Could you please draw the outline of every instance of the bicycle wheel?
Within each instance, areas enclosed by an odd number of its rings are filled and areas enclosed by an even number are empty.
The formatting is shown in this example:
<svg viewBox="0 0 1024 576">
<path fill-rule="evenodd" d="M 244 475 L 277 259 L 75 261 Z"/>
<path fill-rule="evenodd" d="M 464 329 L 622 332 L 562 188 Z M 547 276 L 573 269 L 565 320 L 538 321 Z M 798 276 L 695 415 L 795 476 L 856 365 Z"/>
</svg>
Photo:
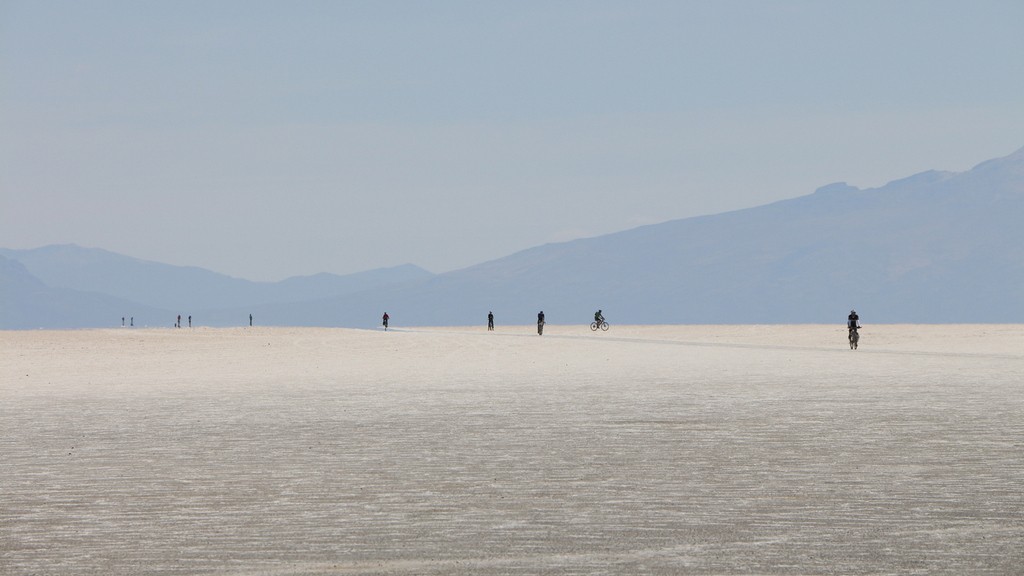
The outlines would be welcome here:
<svg viewBox="0 0 1024 576">
<path fill-rule="evenodd" d="M 592 322 L 590 326 L 592 331 L 596 331 L 598 328 L 598 326 L 596 322 Z"/>
<path fill-rule="evenodd" d="M 601 327 L 602 331 L 606 331 L 609 329 L 609 325 L 607 322 L 603 322 L 601 325 Z"/>
</svg>

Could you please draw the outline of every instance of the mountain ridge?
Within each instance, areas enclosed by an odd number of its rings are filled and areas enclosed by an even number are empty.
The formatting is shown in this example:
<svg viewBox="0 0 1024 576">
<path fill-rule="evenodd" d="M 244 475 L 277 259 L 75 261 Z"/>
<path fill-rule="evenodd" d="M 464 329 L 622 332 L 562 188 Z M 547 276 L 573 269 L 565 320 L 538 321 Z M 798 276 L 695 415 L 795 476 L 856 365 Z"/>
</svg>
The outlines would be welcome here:
<svg viewBox="0 0 1024 576">
<path fill-rule="evenodd" d="M 412 323 L 480 322 L 456 309 L 444 293 L 460 292 L 462 301 L 478 310 L 512 303 L 506 311 L 522 323 L 544 308 L 549 321 L 585 321 L 595 308 L 603 308 L 610 319 L 631 323 L 730 323 L 829 322 L 856 306 L 874 311 L 878 322 L 1024 322 L 1024 307 L 1020 293 L 1024 238 L 1015 222 L 1024 216 L 1024 147 L 1010 156 L 981 163 L 970 171 L 959 173 L 929 171 L 870 189 L 841 188 L 851 194 L 813 194 L 734 211 L 654 224 L 602 236 L 537 247 L 436 277 L 424 290 L 436 292 L 433 297 L 394 293 L 393 302 L 415 301 L 420 306 L 449 310 L 444 318 L 414 308 L 407 311 Z M 389 305 L 384 297 L 347 302 L 355 308 Z M 973 294 L 989 295 L 985 306 L 973 302 Z M 508 281 L 514 289 L 498 291 L 497 284 Z M 627 249 L 612 249 L 618 243 L 629 243 Z M 629 278 L 625 283 L 615 282 L 616 276 Z"/>
<path fill-rule="evenodd" d="M 320 299 L 383 285 L 412 281 L 433 275 L 424 269 L 408 264 L 345 275 L 322 273 L 306 276 L 293 276 L 277 282 L 256 282 L 229 276 L 194 266 L 177 266 L 125 256 L 99 248 L 86 248 L 73 244 L 59 244 L 24 250 L 0 249 L 0 258 L 7 264 L 0 268 L 0 284 L 3 298 L 0 302 L 0 328 L 35 328 L 39 327 L 74 328 L 111 325 L 125 315 L 137 317 L 139 325 L 165 325 L 178 314 L 202 316 L 206 319 L 218 318 L 218 325 L 239 324 L 250 312 L 230 318 L 219 310 L 258 309 L 269 305 Z M 49 315 L 42 294 L 46 294 L 54 312 Z M 30 317 L 23 311 L 28 309 L 35 311 Z"/>
<path fill-rule="evenodd" d="M 464 325 L 482 323 L 488 311 L 494 311 L 499 322 L 526 324 L 542 309 L 551 323 L 585 323 L 599 307 L 612 323 L 793 323 L 841 321 L 850 308 L 861 310 L 866 322 L 1024 322 L 1024 233 L 1018 223 L 1024 218 L 1024 152 L 1024 147 L 1007 156 L 986 161 L 963 173 L 929 170 L 865 190 L 842 183 L 827 184 L 807 195 L 728 212 L 667 221 L 599 236 L 537 246 L 436 276 L 416 267 L 378 281 L 338 289 L 329 276 L 315 275 L 290 283 L 307 286 L 323 280 L 329 286 L 292 291 L 288 279 L 254 296 L 250 285 L 222 281 L 223 289 L 204 311 L 204 317 L 231 324 L 244 307 L 256 309 L 267 324 L 373 327 L 386 310 L 395 325 Z M 87 285 L 66 280 L 59 288 L 104 288 L 103 284 Z M 150 297 L 147 306 L 166 303 Z M 113 295 L 139 297 L 127 290 Z"/>
</svg>

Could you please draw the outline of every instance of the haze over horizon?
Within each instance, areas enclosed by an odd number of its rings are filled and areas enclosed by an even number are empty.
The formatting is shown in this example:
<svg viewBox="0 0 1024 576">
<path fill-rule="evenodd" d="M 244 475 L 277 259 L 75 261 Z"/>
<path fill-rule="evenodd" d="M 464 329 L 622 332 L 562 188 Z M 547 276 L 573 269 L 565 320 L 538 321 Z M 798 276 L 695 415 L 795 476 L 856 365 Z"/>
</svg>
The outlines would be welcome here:
<svg viewBox="0 0 1024 576">
<path fill-rule="evenodd" d="M 117 3 L 31 2 L 0 0 L 0 247 L 19 249 L 65 243 L 93 246 L 147 260 L 201 267 L 253 281 L 324 272 L 349 273 L 411 262 L 437 273 L 462 268 L 540 244 L 604 234 L 646 224 L 744 208 L 809 194 L 832 181 L 869 189 L 929 169 L 960 171 L 1020 149 L 1024 132 L 1024 75 L 1023 4 L 1015 2 L 865 2 L 853 4 L 798 2 L 530 3 L 483 5 L 469 2 L 360 4 L 245 2 Z"/>
</svg>

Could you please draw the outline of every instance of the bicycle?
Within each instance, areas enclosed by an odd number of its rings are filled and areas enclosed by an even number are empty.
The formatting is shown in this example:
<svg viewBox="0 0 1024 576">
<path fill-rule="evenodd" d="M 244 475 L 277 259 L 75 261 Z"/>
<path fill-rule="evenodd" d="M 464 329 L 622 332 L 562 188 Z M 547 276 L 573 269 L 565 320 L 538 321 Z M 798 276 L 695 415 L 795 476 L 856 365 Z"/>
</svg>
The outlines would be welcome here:
<svg viewBox="0 0 1024 576">
<path fill-rule="evenodd" d="M 606 331 L 609 329 L 609 325 L 605 320 L 600 323 L 596 322 L 592 322 L 590 326 L 592 331 L 596 331 L 599 327 L 602 331 Z"/>
</svg>

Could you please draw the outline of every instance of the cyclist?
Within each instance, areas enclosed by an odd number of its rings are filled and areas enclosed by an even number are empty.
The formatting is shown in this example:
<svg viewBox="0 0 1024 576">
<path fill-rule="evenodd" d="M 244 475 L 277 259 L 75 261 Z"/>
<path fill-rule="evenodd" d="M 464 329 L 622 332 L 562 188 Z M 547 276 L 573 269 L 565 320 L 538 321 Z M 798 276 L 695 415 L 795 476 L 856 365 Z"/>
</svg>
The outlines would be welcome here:
<svg viewBox="0 0 1024 576">
<path fill-rule="evenodd" d="M 848 316 L 848 331 L 853 331 L 859 329 L 860 327 L 858 323 L 859 321 L 859 316 L 855 310 L 851 310 Z"/>
<path fill-rule="evenodd" d="M 602 312 L 603 311 L 599 309 L 596 313 L 595 311 L 594 319 L 595 323 L 599 326 L 601 326 L 604 321 L 605 321 Z"/>
</svg>

